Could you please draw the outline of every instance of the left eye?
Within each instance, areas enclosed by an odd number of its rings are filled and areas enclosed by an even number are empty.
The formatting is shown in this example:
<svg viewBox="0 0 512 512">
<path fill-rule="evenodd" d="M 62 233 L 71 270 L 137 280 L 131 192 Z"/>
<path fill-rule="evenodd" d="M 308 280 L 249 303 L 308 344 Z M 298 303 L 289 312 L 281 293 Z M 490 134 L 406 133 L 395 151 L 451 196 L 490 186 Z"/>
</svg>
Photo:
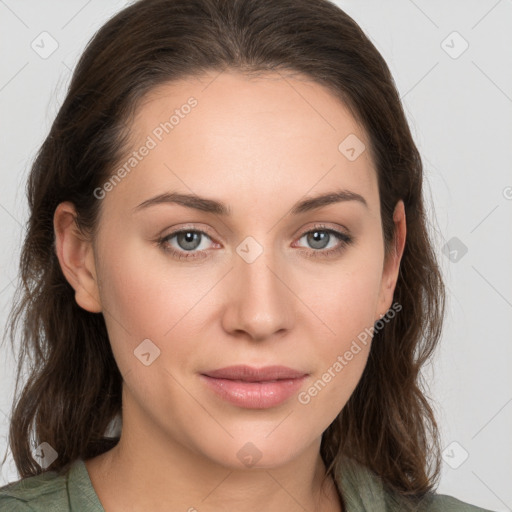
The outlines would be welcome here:
<svg viewBox="0 0 512 512">
<path fill-rule="evenodd" d="M 344 241 L 344 242 L 348 242 L 349 238 L 345 235 L 336 231 L 328 229 L 314 229 L 303 234 L 300 239 L 305 238 L 309 244 L 312 244 L 311 247 L 319 250 L 327 248 L 328 243 L 332 240 L 333 236 Z"/>
</svg>

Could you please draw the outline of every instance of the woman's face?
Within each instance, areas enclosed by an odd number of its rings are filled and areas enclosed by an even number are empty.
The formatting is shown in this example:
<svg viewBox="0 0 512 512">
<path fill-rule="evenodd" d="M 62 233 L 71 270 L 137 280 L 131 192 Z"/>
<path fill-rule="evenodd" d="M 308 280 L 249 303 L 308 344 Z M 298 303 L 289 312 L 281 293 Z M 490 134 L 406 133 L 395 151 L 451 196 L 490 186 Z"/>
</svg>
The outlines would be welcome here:
<svg viewBox="0 0 512 512">
<path fill-rule="evenodd" d="M 77 301 L 84 309 L 103 312 L 115 358 L 123 376 L 123 428 L 134 440 L 144 438 L 163 442 L 229 467 L 253 466 L 272 467 L 293 460 L 308 448 L 318 450 L 321 435 L 345 405 L 362 375 L 370 348 L 370 328 L 391 307 L 400 256 L 385 261 L 376 171 L 369 156 L 367 137 L 346 108 L 319 84 L 273 74 L 256 79 L 226 72 L 158 87 L 142 102 L 132 126 L 132 152 L 116 167 L 116 177 L 95 192 L 102 205 L 97 237 L 84 259 L 91 276 L 75 285 Z M 403 234 L 404 217 L 398 212 L 395 219 Z M 330 194 L 327 200 L 311 202 L 312 198 Z"/>
</svg>

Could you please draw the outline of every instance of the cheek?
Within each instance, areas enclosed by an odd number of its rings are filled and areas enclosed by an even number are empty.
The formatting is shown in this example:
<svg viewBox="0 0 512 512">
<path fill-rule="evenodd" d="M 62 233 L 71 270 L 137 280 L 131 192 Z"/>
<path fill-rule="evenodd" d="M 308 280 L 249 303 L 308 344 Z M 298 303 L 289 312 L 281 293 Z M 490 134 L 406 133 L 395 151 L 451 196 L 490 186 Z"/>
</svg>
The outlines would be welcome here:
<svg viewBox="0 0 512 512">
<path fill-rule="evenodd" d="M 340 265 L 340 269 L 335 271 L 329 269 L 315 273 L 314 277 L 308 277 L 307 284 L 299 294 L 322 321 L 325 327 L 323 331 L 328 335 L 325 340 L 329 340 L 328 347 L 341 348 L 346 341 L 357 335 L 360 331 L 374 324 L 378 304 L 382 273 L 382 265 L 380 259 L 354 253 L 349 260 Z M 331 352 L 327 348 L 326 353 Z"/>
<path fill-rule="evenodd" d="M 160 249 L 151 246 L 150 242 L 138 240 L 122 243 L 130 237 L 109 238 L 109 244 L 104 246 L 103 255 L 99 270 L 101 286 L 100 293 L 106 323 L 113 350 L 120 367 L 133 365 L 133 352 L 143 340 L 149 339 L 165 354 L 165 347 L 172 338 L 183 334 L 184 326 L 190 328 L 189 314 L 197 302 L 210 286 L 206 283 L 200 284 L 193 276 L 193 269 L 186 273 L 174 270 L 163 255 L 159 254 Z M 181 343 L 173 348 L 173 357 L 179 357 Z"/>
<path fill-rule="evenodd" d="M 323 322 L 322 337 L 317 330 L 315 335 L 313 330 L 307 338 L 316 340 L 314 346 L 306 348 L 311 360 L 317 360 L 315 375 L 309 385 L 298 398 L 299 403 L 309 409 L 312 414 L 319 418 L 323 418 L 325 429 L 331 423 L 347 402 L 358 383 L 366 365 L 371 345 L 373 328 L 377 309 L 381 275 L 381 266 L 379 258 L 365 258 L 361 254 L 357 261 L 347 264 L 346 269 L 330 279 L 322 278 L 324 294 L 310 293 L 308 298 L 313 309 Z"/>
</svg>

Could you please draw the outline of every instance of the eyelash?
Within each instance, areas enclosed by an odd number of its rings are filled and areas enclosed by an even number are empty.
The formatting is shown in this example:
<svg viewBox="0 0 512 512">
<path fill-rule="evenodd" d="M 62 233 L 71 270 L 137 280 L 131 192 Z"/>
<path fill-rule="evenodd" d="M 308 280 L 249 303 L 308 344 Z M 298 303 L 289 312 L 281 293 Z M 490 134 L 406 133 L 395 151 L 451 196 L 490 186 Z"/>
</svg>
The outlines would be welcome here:
<svg viewBox="0 0 512 512">
<path fill-rule="evenodd" d="M 319 225 L 299 235 L 299 239 L 303 238 L 304 236 L 317 231 L 327 233 L 338 238 L 341 242 L 336 247 L 326 250 L 309 250 L 302 248 L 298 248 L 309 258 L 327 258 L 335 256 L 353 242 L 352 237 L 339 231 Z M 211 239 L 208 233 L 197 229 L 187 228 L 175 231 L 157 240 L 158 245 L 162 250 L 178 260 L 182 260 L 203 258 L 207 257 L 206 250 L 194 252 L 179 251 L 168 246 L 168 241 L 178 235 L 186 232 L 198 233 Z"/>
</svg>

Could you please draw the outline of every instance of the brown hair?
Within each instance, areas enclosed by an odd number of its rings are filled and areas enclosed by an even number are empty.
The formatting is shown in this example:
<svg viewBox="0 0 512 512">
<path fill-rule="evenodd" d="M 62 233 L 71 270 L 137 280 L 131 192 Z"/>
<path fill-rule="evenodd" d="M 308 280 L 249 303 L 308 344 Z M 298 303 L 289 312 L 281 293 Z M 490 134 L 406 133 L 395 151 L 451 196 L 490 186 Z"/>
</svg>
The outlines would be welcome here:
<svg viewBox="0 0 512 512">
<path fill-rule="evenodd" d="M 326 0 L 141 0 L 119 12 L 99 30 L 87 46 L 75 70 L 66 97 L 32 167 L 27 187 L 30 216 L 20 262 L 21 279 L 9 320 L 11 342 L 15 342 L 17 327 L 22 322 L 20 355 L 10 430 L 10 446 L 18 471 L 23 478 L 42 472 L 31 456 L 31 433 L 37 442 L 48 442 L 59 454 L 50 469 L 60 470 L 79 457 L 86 459 L 106 451 L 119 441 L 105 436 L 106 428 L 121 410 L 122 379 L 112 353 L 103 316 L 80 309 L 74 299 L 74 291 L 60 269 L 54 246 L 53 214 L 60 201 L 72 201 L 78 211 L 77 224 L 84 232 L 95 233 L 100 202 L 92 192 L 109 178 L 127 146 L 126 126 L 142 97 L 158 85 L 211 71 L 234 70 L 250 75 L 273 72 L 296 72 L 326 87 L 344 103 L 367 132 L 378 179 L 383 230 L 387 255 L 394 235 L 393 208 L 401 198 L 405 203 L 407 238 L 394 298 L 403 308 L 395 318 L 376 333 L 362 378 L 341 413 L 322 435 L 321 454 L 329 472 L 337 472 L 337 463 L 346 455 L 374 471 L 388 487 L 403 496 L 420 497 L 433 489 L 439 476 L 440 454 L 437 423 L 424 393 L 420 370 L 432 355 L 440 336 L 444 306 L 444 288 L 428 231 L 422 195 L 423 163 L 411 135 L 393 78 L 381 55 L 356 23 L 338 7 Z M 27 358 L 31 358 L 30 374 L 19 397 L 18 390 L 22 367 Z"/>
</svg>

